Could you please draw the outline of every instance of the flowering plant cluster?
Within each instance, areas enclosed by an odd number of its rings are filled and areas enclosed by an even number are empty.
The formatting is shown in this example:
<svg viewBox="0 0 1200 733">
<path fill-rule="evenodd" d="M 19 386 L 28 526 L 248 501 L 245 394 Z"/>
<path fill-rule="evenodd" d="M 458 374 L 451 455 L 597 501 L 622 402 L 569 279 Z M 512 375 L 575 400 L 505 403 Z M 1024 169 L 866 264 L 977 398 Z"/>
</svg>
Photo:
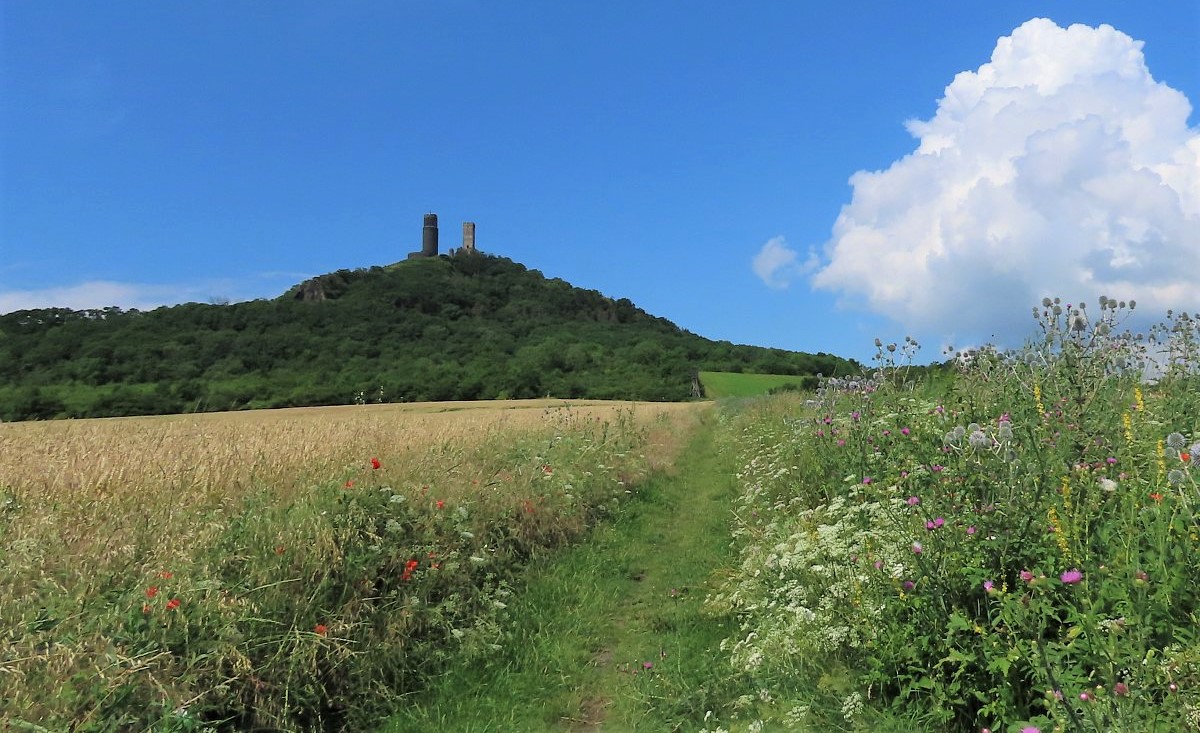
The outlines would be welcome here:
<svg viewBox="0 0 1200 733">
<path fill-rule="evenodd" d="M 741 494 L 736 509 L 741 565 L 710 601 L 737 619 L 737 632 L 723 644 L 731 662 L 776 702 L 753 711 L 757 718 L 800 729 L 882 729 L 887 721 L 905 720 L 916 730 L 977 732 L 982 730 L 1149 731 L 1200 730 L 1200 642 L 1194 631 L 1200 606 L 1200 498 L 1191 457 L 1200 447 L 1200 396 L 1194 319 L 1178 316 L 1147 338 L 1120 331 L 1132 305 L 1103 298 L 1095 317 L 1084 306 L 1048 299 L 1036 310 L 1039 338 L 1018 352 L 987 347 L 959 355 L 925 383 L 899 377 L 886 351 L 872 376 L 827 383 L 803 409 L 749 412 L 730 421 L 727 437 L 742 448 Z"/>
</svg>

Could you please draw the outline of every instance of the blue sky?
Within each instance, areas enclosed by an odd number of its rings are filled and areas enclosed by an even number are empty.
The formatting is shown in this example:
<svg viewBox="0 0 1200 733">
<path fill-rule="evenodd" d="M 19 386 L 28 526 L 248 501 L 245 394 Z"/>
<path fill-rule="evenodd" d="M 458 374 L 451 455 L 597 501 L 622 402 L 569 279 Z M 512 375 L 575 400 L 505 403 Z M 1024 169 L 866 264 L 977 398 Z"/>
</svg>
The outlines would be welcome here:
<svg viewBox="0 0 1200 733">
<path fill-rule="evenodd" d="M 443 247 L 456 242 L 462 220 L 477 222 L 479 248 L 642 307 L 706 337 L 868 359 L 874 338 L 922 340 L 922 360 L 938 358 L 941 345 L 1020 340 L 1040 296 L 1138 298 L 1143 309 L 1200 308 L 1200 121 L 1200 2 L 1170 2 L 623 2 L 76 2 L 17 0 L 0 5 L 0 186 L 0 311 L 49 306 L 90 307 L 272 297 L 303 278 L 337 269 L 392 263 L 419 246 L 422 213 L 440 214 Z"/>
</svg>

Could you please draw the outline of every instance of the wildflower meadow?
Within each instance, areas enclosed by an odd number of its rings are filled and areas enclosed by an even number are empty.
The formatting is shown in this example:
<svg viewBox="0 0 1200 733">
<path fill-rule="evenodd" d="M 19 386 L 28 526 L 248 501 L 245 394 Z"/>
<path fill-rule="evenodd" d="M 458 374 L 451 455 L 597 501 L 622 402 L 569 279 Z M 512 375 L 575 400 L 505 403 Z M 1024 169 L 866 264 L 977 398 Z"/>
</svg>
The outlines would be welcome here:
<svg viewBox="0 0 1200 733">
<path fill-rule="evenodd" d="M 734 529 L 741 560 L 710 600 L 713 610 L 735 616 L 738 632 L 722 642 L 727 657 L 755 694 L 720 722 L 736 730 L 1024 732 L 1079 731 L 1143 733 L 1200 729 L 1200 643 L 1197 638 L 1200 567 L 1197 478 L 1200 443 L 1199 320 L 1186 314 L 1169 314 L 1166 322 L 1139 336 L 1124 327 L 1135 304 L 1101 298 L 1098 309 L 1047 299 L 1034 312 L 1036 336 L 1021 350 L 979 349 L 957 355 L 951 378 L 912 379 L 906 366 L 917 344 L 880 345 L 877 369 L 859 380 L 829 379 L 806 404 L 777 400 L 726 418 L 726 439 L 741 452 Z"/>
</svg>

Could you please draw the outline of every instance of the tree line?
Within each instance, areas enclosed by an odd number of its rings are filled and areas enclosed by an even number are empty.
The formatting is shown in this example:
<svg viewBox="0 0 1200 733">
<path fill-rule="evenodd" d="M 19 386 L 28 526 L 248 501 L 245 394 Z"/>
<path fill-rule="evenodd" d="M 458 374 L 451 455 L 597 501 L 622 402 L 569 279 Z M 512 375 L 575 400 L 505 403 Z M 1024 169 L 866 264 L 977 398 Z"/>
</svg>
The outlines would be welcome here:
<svg viewBox="0 0 1200 733">
<path fill-rule="evenodd" d="M 375 402 L 543 397 L 680 401 L 691 396 L 692 375 L 699 370 L 807 375 L 857 373 L 857 363 L 824 353 L 812 354 L 710 341 L 642 311 L 627 299 L 615 299 L 553 279 L 510 260 L 478 253 L 461 253 L 357 270 L 340 270 L 303 283 L 278 298 L 223 305 L 191 303 L 147 311 L 45 309 L 20 311 L 0 316 L 0 417 L 6 420 L 114 416 Z"/>
</svg>

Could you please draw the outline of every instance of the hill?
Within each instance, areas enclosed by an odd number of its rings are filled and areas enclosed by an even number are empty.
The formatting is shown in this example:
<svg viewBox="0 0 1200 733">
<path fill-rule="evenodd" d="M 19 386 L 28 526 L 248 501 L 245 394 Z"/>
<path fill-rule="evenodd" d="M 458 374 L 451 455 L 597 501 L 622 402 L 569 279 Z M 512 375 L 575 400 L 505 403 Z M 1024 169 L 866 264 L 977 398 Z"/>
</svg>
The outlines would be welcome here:
<svg viewBox="0 0 1200 733">
<path fill-rule="evenodd" d="M 542 275 L 504 257 L 461 253 L 451 256 L 410 260 L 385 267 L 338 271 L 303 282 L 276 299 L 221 305 L 191 303 L 147 311 L 41 309 L 0 315 L 0 418 L 7 420 L 60 417 L 87 417 L 377 402 L 541 397 L 658 400 L 682 400 L 691 396 L 693 375 L 699 370 L 785 374 L 844 373 L 857 370 L 857 364 L 832 355 L 799 353 L 708 340 L 644 312 L 626 299 L 613 299 Z"/>
</svg>

